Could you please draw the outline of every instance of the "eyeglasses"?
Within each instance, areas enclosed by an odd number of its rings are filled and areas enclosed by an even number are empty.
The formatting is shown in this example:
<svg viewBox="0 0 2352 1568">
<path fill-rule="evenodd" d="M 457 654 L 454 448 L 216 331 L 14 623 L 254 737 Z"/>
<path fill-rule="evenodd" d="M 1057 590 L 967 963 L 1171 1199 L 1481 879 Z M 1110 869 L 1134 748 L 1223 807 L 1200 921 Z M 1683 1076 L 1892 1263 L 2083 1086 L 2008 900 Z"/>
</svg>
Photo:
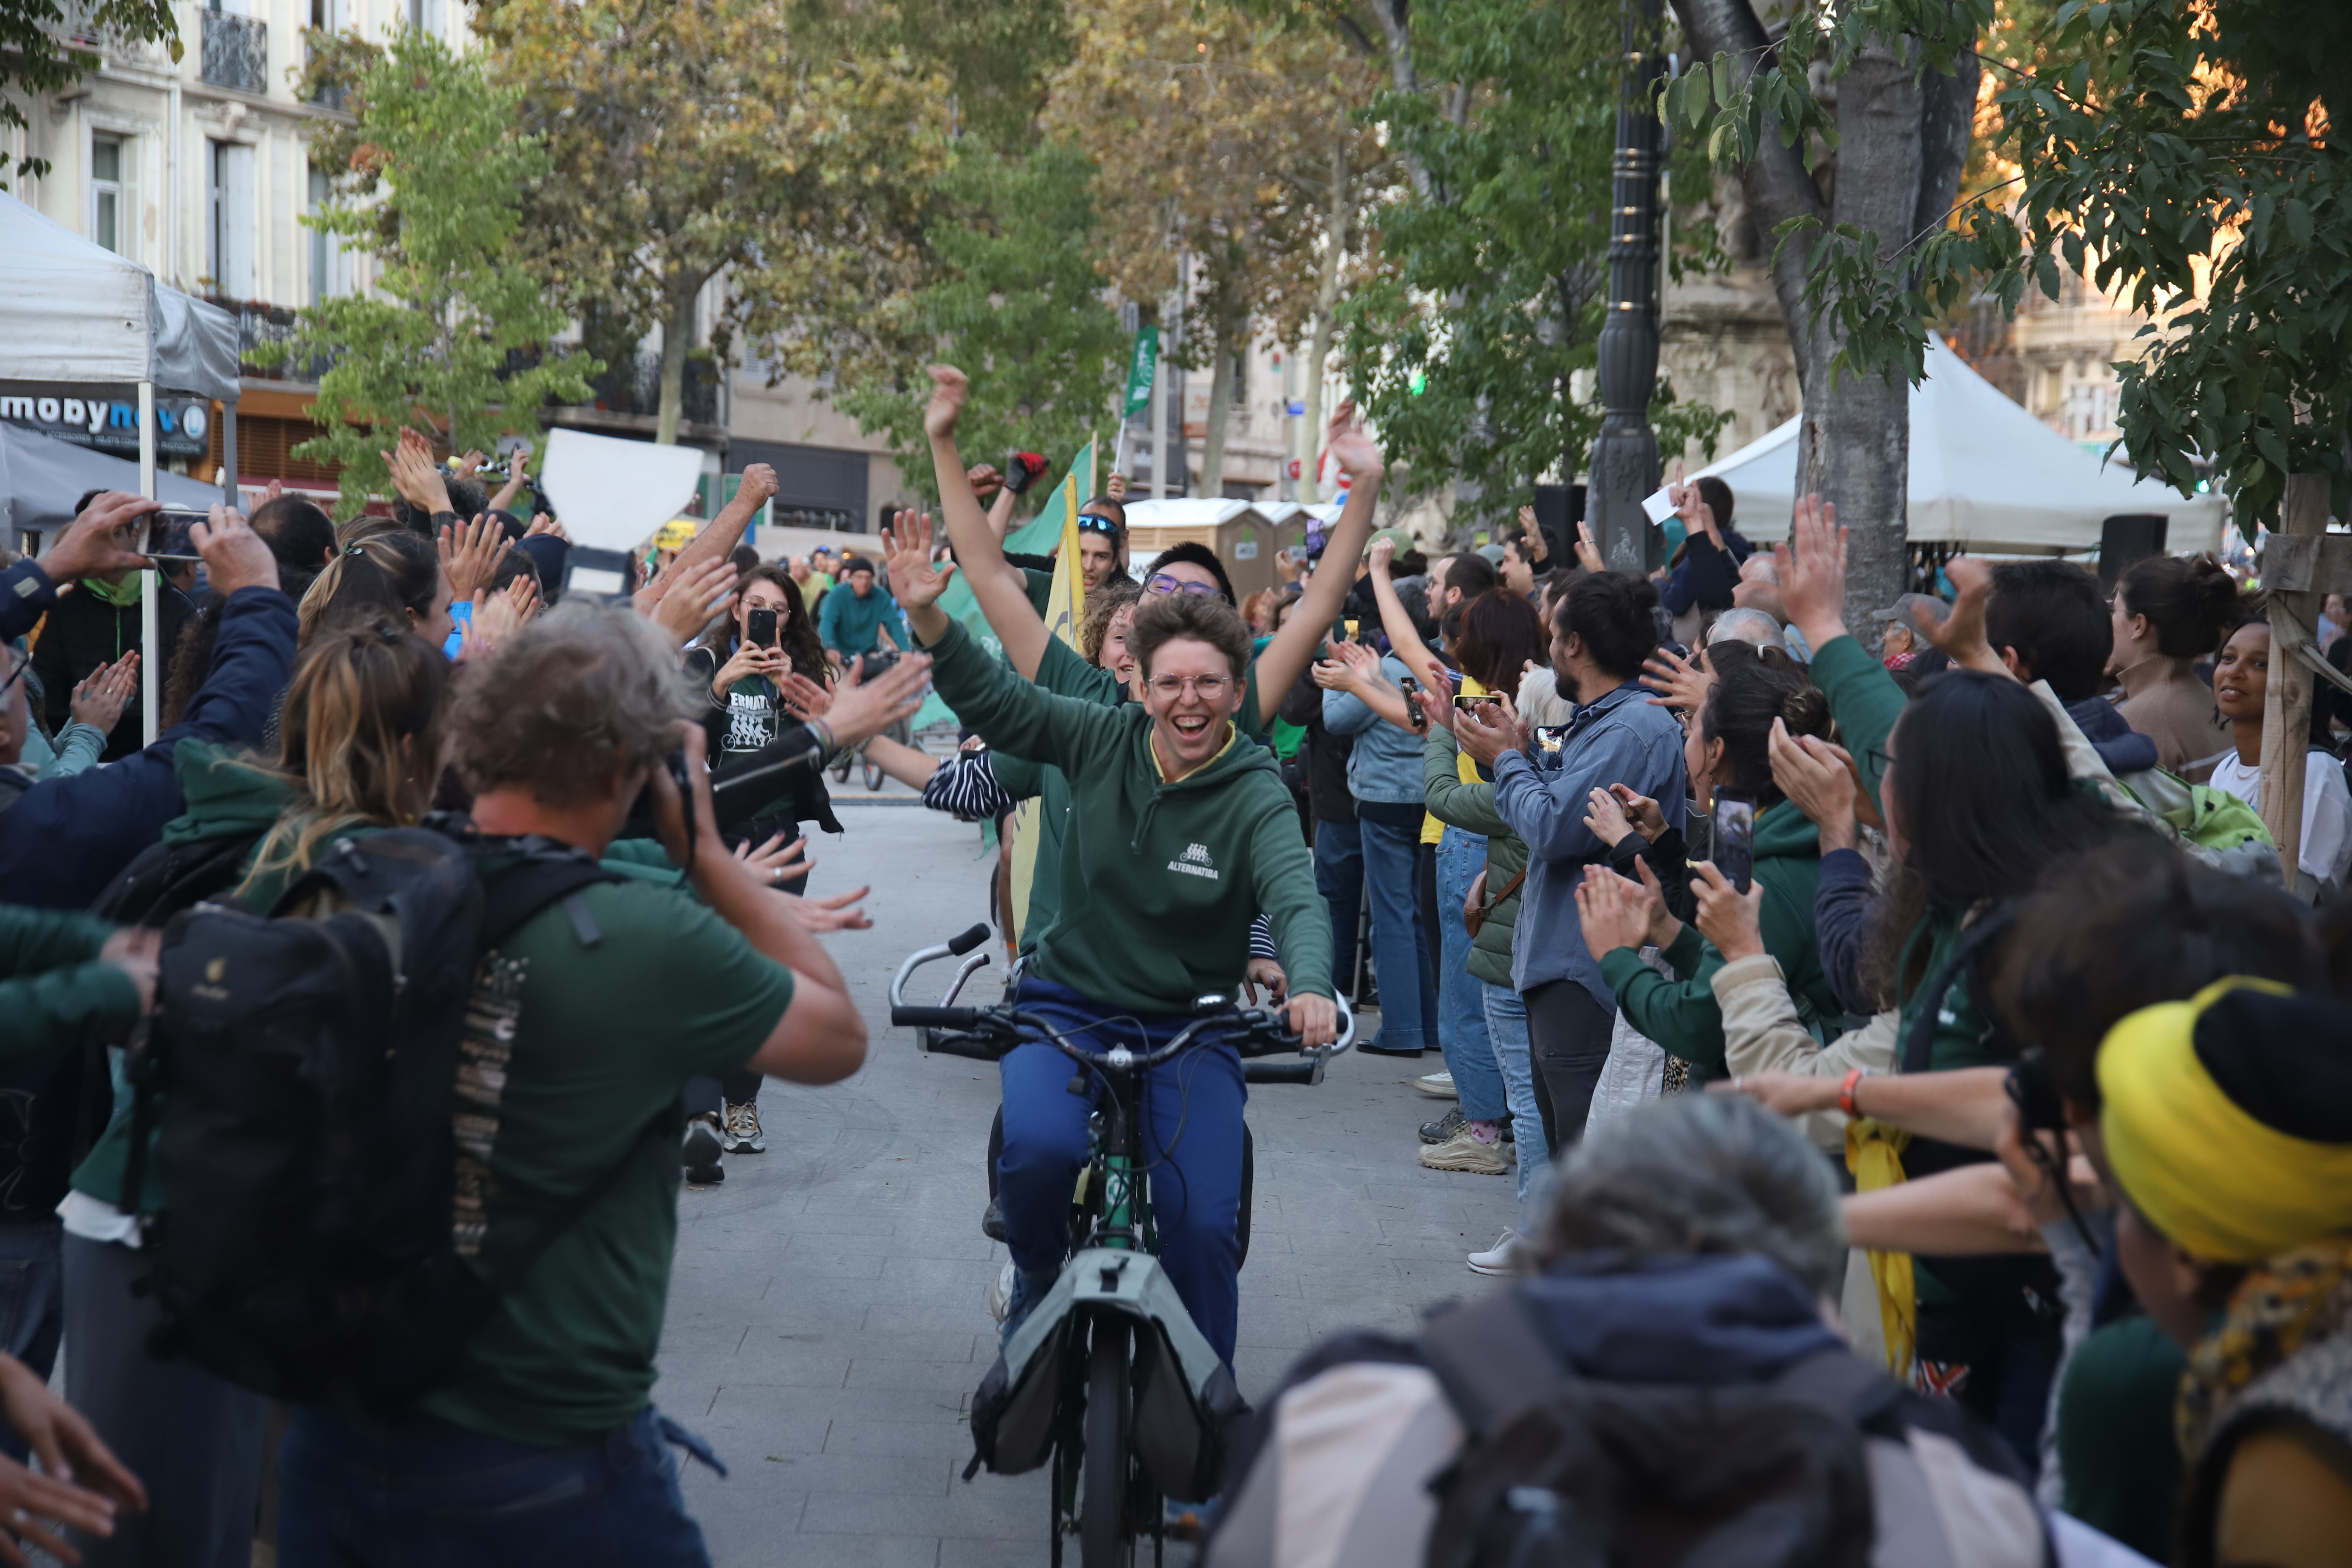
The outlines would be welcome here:
<svg viewBox="0 0 2352 1568">
<path fill-rule="evenodd" d="M 1874 773 L 1883 776 L 1894 761 L 1893 756 L 1882 747 L 1873 746 L 1865 749 L 1864 754 L 1867 764 Z"/>
<path fill-rule="evenodd" d="M 1076 526 L 1082 531 L 1092 531 L 1116 537 L 1120 531 L 1120 526 L 1115 520 L 1091 513 L 1080 513 L 1076 520 Z"/>
<path fill-rule="evenodd" d="M 1229 677 L 1210 675 L 1194 678 L 1166 676 L 1152 679 L 1150 684 L 1153 692 L 1164 700 L 1172 701 L 1188 695 L 1194 695 L 1202 700 L 1213 703 L 1221 700 L 1233 683 Z"/>
<path fill-rule="evenodd" d="M 1150 575 L 1145 584 L 1146 593 L 1162 595 L 1171 594 L 1217 595 L 1220 591 L 1215 585 L 1176 578 L 1172 574 L 1163 572 Z"/>
</svg>

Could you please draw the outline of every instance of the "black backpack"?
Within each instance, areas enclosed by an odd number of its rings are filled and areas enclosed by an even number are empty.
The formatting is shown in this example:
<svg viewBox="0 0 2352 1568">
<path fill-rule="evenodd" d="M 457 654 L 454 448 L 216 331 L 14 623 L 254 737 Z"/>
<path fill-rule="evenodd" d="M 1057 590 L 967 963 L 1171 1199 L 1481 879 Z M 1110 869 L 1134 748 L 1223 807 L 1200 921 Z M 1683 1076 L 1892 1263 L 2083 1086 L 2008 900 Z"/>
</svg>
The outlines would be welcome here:
<svg viewBox="0 0 2352 1568">
<path fill-rule="evenodd" d="M 230 1383 L 286 1401 L 404 1405 L 451 1375 L 469 1335 L 551 1242 L 603 1196 L 667 1124 L 658 1117 L 626 1159 L 582 1193 L 486 1280 L 457 1252 L 456 1103 L 467 1010 L 485 955 L 550 902 L 565 900 L 575 935 L 587 946 L 602 939 L 577 892 L 593 883 L 622 879 L 583 852 L 544 838 L 480 839 L 416 827 L 341 841 L 286 892 L 275 919 L 203 902 L 173 916 L 164 931 L 155 1007 L 146 1041 L 129 1062 L 136 1094 L 123 1203 L 134 1204 L 162 1093 L 157 1155 L 169 1187 L 168 1210 L 147 1226 L 151 1288 L 164 1315 L 150 1348 L 187 1358 Z"/>
<path fill-rule="evenodd" d="M 1455 1461 L 1433 1482 L 1439 1510 L 1429 1534 L 1429 1568 L 1600 1568 L 1602 1564 L 1745 1568 L 1867 1568 L 1874 1542 L 1874 1497 L 1864 1430 L 1894 1420 L 1906 1391 L 1841 1348 L 1802 1360 L 1770 1384 L 1718 1385 L 1604 1382 L 1579 1377 L 1553 1351 L 1515 1291 L 1430 1319 L 1421 1349 L 1469 1435 Z"/>
</svg>

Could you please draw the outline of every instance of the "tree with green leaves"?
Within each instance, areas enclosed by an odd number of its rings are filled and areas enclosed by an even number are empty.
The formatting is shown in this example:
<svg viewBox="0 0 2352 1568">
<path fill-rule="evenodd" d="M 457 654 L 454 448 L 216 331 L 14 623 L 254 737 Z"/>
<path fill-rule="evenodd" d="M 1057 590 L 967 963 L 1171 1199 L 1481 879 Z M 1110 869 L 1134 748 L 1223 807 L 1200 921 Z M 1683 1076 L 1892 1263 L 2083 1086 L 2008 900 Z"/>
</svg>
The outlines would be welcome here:
<svg viewBox="0 0 2352 1568">
<path fill-rule="evenodd" d="M 1608 202 L 1619 90 L 1619 14 L 1570 0 L 1443 0 L 1391 20 L 1409 86 L 1384 92 L 1370 110 L 1417 178 L 1369 216 L 1378 234 L 1377 269 L 1339 309 L 1345 368 L 1357 396 L 1420 491 L 1459 479 L 1480 486 L 1482 515 L 1504 516 L 1529 500 L 1538 475 L 1578 473 L 1601 424 L 1600 405 L 1571 392 L 1576 373 L 1595 367 L 1607 284 Z M 1677 404 L 1662 380 L 1656 424 L 1664 451 L 1695 440 L 1707 452 L 1728 416 L 1702 404 Z"/>
<path fill-rule="evenodd" d="M 940 184 L 929 237 L 931 279 L 913 294 L 903 353 L 843 382 L 833 400 L 869 432 L 882 435 L 904 473 L 919 473 L 929 462 L 921 413 L 932 391 L 925 366 L 945 357 L 971 376 L 971 394 L 961 425 L 969 450 L 992 456 L 1015 448 L 1039 451 L 1056 466 L 1113 422 L 1112 398 L 1121 385 L 1128 342 L 1097 271 L 1100 239 L 1090 187 L 1094 166 L 1080 151 L 1045 141 L 1020 156 L 967 143 Z M 1042 496 L 1059 479 L 1057 467 L 1033 487 Z"/>
<path fill-rule="evenodd" d="M 1813 285 L 1839 236 L 1869 235 L 1891 255 L 1947 221 L 1967 163 L 1979 68 L 1974 44 L 1994 0 L 1882 0 L 1858 6 L 1808 0 L 1785 7 L 1786 31 L 1776 37 L 1754 0 L 1673 0 L 1675 12 L 1696 65 L 1666 87 L 1662 110 L 1677 134 L 1695 133 L 1717 162 L 1738 174 L 1746 203 L 1763 231 L 1780 237 L 1769 270 L 1790 339 L 1804 405 L 1798 456 L 1800 492 L 1819 491 L 1853 531 L 1848 571 L 1848 624 L 1867 626 L 1866 614 L 1910 586 L 1906 521 L 1909 386 L 1881 360 L 1866 364 L 1847 358 L 1849 329 L 1843 317 L 1818 312 Z M 1915 314 L 1910 328 L 1924 345 L 1924 329 Z"/>
<path fill-rule="evenodd" d="M 68 29 L 68 13 L 57 0 L 0 0 L 0 132 L 28 132 L 31 126 L 10 90 L 15 89 L 37 100 L 69 89 L 103 63 L 98 52 L 74 44 Z M 175 67 L 184 56 L 173 0 L 103 0 L 94 6 L 75 6 L 74 31 L 86 36 L 110 34 L 128 41 L 163 44 Z M 50 166 L 46 160 L 26 156 L 16 161 L 15 176 L 46 177 Z"/>
<path fill-rule="evenodd" d="M 357 75 L 359 120 L 349 173 L 314 223 L 381 263 L 374 291 L 328 299 L 301 311 L 289 339 L 255 352 L 256 360 L 327 358 L 317 403 L 323 434 L 294 449 L 296 458 L 341 464 L 340 512 L 352 516 L 389 480 L 384 458 L 403 425 L 441 424 L 452 450 L 492 447 L 500 433 L 535 430 L 542 402 L 585 398 L 593 361 L 547 349 L 567 326 L 567 316 L 513 258 L 522 218 L 518 192 L 547 171 L 545 149 L 517 127 L 517 89 L 493 80 L 481 56 L 455 57 L 438 39 L 407 29 Z"/>
<path fill-rule="evenodd" d="M 2352 11 L 2285 0 L 2194 5 L 2179 0 L 2069 0 L 2053 9 L 2031 58 L 1987 64 L 1995 78 L 1988 121 L 1993 159 L 2014 172 L 1948 213 L 1933 207 L 1873 221 L 1787 213 L 1784 254 L 1805 263 L 1802 305 L 1856 380 L 1921 374 L 1925 319 L 1987 293 L 2013 313 L 2028 286 L 2057 298 L 2063 270 L 2083 273 L 2150 318 L 2142 358 L 2120 364 L 2122 452 L 2135 470 L 2191 491 L 2209 463 L 2244 531 L 2276 521 L 2289 473 L 2328 475 L 2338 516 L 2352 500 L 2352 153 L 2333 126 L 2344 92 L 2339 64 L 2352 49 Z M 1668 102 L 1732 157 L 1823 129 L 1828 114 L 1803 66 L 1810 53 L 1837 63 L 1887 52 L 1890 40 L 1942 26 L 1946 7 L 1919 0 L 1893 0 L 1833 19 L 1813 5 L 1801 8 L 1779 53 L 1740 54 L 1730 40 L 1707 41 L 1718 63 Z M 1966 0 L 1953 8 L 1967 26 L 1990 22 L 1994 0 Z"/>
<path fill-rule="evenodd" d="M 768 0 L 494 0 L 477 20 L 506 82 L 523 95 L 525 124 L 545 139 L 550 163 L 527 190 L 524 249 L 552 300 L 597 327 L 602 341 L 633 344 L 659 328 L 663 342 L 656 441 L 674 442 L 683 405 L 683 373 L 707 285 L 721 279 L 711 345 L 721 355 L 739 335 L 782 369 L 816 376 L 895 347 L 907 294 L 919 283 L 930 186 L 948 153 L 947 83 L 898 51 L 856 50 L 803 42 Z"/>
</svg>

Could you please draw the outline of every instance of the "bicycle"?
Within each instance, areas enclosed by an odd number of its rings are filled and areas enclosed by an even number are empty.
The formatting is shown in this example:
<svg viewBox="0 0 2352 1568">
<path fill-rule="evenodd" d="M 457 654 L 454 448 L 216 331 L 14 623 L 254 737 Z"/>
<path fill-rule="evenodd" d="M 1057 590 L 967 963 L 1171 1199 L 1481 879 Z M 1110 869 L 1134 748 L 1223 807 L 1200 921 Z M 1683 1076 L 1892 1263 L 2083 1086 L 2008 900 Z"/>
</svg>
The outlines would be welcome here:
<svg viewBox="0 0 2352 1568">
<path fill-rule="evenodd" d="M 1305 1049 L 1275 1012 L 1240 1007 L 1221 994 L 1198 999 L 1195 1020 L 1157 1049 L 1087 1051 L 1014 1005 L 956 1006 L 963 984 L 989 962 L 989 927 L 978 925 L 950 942 L 909 954 L 890 984 L 892 1025 L 915 1027 L 920 1052 L 994 1062 L 1022 1040 L 1024 1027 L 1099 1078 L 1107 1090 L 1089 1122 L 1089 1149 L 1073 1195 L 1070 1257 L 1055 1284 L 1011 1338 L 973 1398 L 974 1458 L 965 1472 L 1017 1473 L 1052 1462 L 1050 1563 L 1059 1568 L 1066 1534 L 1079 1537 L 1081 1568 L 1129 1568 L 1139 1539 L 1150 1538 L 1156 1564 L 1167 1542 L 1164 1500 L 1202 1501 L 1222 1489 L 1223 1426 L 1244 1410 L 1229 1371 L 1208 1346 L 1158 1265 L 1140 1099 L 1145 1074 L 1188 1050 L 1231 1043 L 1242 1054 L 1244 1082 L 1319 1084 L 1328 1060 L 1353 1044 L 1354 1018 L 1342 1001 L 1339 1038 L 1332 1047 Z M 904 984 L 920 965 L 949 956 L 963 960 L 938 1005 L 908 1005 Z M 1305 1058 L 1293 1063 L 1255 1059 L 1287 1052 Z"/>
</svg>

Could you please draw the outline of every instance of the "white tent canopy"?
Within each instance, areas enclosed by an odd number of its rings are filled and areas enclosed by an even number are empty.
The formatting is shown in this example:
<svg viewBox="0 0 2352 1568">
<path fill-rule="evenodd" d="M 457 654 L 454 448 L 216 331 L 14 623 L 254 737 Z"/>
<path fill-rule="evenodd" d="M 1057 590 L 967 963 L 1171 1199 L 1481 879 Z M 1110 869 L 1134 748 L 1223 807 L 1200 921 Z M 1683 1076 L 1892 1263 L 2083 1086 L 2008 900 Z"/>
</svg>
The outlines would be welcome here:
<svg viewBox="0 0 2352 1568">
<path fill-rule="evenodd" d="M 146 382 L 162 390 L 235 403 L 238 395 L 237 322 L 227 312 L 158 283 L 146 268 L 79 237 L 7 194 L 0 193 L 0 380 L 126 386 Z"/>
<path fill-rule="evenodd" d="M 2162 482 L 2135 479 L 2122 461 L 2105 461 L 2059 435 L 1977 374 L 1951 348 L 1929 336 L 1924 381 L 1911 390 L 1907 532 L 1914 542 L 1947 542 L 1979 552 L 2095 552 L 2105 518 L 2129 514 L 2167 516 L 2166 549 L 2174 552 L 2218 549 L 2227 508 L 2217 495 L 2185 498 Z M 1736 527 L 1750 541 L 1777 541 L 1788 537 L 1798 468 L 1800 418 L 1790 419 L 1752 443 L 1689 477 L 1719 476 L 1734 491 Z"/>
</svg>

